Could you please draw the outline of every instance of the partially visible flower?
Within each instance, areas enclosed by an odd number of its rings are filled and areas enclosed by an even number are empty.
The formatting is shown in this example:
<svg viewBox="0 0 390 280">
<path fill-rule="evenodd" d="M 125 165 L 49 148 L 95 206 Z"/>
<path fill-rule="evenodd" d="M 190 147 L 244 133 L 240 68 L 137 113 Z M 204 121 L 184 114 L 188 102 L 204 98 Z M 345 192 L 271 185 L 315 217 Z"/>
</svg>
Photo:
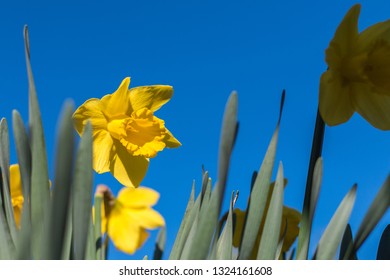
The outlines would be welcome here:
<svg viewBox="0 0 390 280">
<path fill-rule="evenodd" d="M 173 148 L 181 145 L 166 127 L 164 121 L 154 116 L 154 112 L 171 99 L 173 92 L 172 86 L 159 85 L 151 86 L 143 86 L 129 89 L 130 78 L 125 78 L 119 87 L 114 93 L 106 95 L 101 99 L 93 98 L 88 100 L 75 111 L 73 118 L 77 132 L 81 135 L 86 124 L 89 119 L 93 128 L 93 168 L 98 173 L 104 173 L 110 171 L 117 180 L 122 184 L 129 187 L 138 187 L 145 175 L 149 164 L 149 158 L 155 157 L 157 153 L 165 148 Z"/>
<path fill-rule="evenodd" d="M 20 228 L 21 217 L 23 208 L 24 199 L 22 189 L 21 177 L 20 172 L 19 165 L 17 164 L 14 164 L 10 165 L 10 188 L 11 198 L 13 209 L 15 221 L 17 227 Z"/>
<path fill-rule="evenodd" d="M 111 199 L 106 200 L 106 203 L 102 203 L 101 222 L 102 220 L 102 234 L 107 232 L 114 244 L 116 248 L 128 254 L 132 254 L 143 245 L 149 235 L 148 231 L 165 225 L 164 218 L 156 211 L 150 207 L 156 204 L 159 198 L 159 193 L 149 188 L 144 187 L 134 188 L 123 188 L 119 193 L 115 200 L 108 188 L 101 184 L 97 189 L 96 193 L 106 193 Z"/>
<path fill-rule="evenodd" d="M 348 121 L 355 111 L 365 118 L 374 127 L 384 130 L 390 130 L 390 20 L 373 25 L 362 32 L 358 33 L 358 19 L 360 11 L 360 5 L 356 3 L 347 13 L 337 29 L 335 34 L 326 51 L 326 61 L 329 69 L 321 77 L 320 83 L 319 104 L 320 114 L 327 125 L 337 125 Z"/>
<path fill-rule="evenodd" d="M 287 252 L 290 248 L 296 239 L 298 235 L 299 231 L 299 224 L 301 220 L 301 214 L 297 210 L 284 206 L 283 208 L 281 229 L 280 232 L 280 239 L 284 238 L 282 248 L 282 253 Z M 233 237 L 233 245 L 238 248 L 240 247 L 242 235 L 243 234 L 245 218 L 246 218 L 246 211 L 236 208 L 234 210 L 235 218 L 235 227 Z M 264 215 L 258 232 L 256 241 L 252 250 L 251 259 L 256 259 L 259 246 L 265 222 L 265 218 L 267 214 L 272 194 L 274 183 L 272 183 L 266 204 Z"/>
</svg>

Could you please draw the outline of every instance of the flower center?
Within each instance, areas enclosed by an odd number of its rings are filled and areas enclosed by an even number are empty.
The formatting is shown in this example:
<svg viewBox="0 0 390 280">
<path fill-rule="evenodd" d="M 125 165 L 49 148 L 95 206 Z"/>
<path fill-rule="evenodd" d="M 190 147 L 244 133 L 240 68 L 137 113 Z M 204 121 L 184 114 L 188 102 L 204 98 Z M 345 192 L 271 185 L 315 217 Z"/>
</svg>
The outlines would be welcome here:
<svg viewBox="0 0 390 280">
<path fill-rule="evenodd" d="M 126 115 L 122 118 L 111 120 L 108 124 L 107 128 L 113 138 L 117 139 L 127 150 L 131 154 L 135 156 L 143 156 L 149 158 L 156 156 L 158 151 L 165 149 L 165 144 L 163 141 L 166 135 L 166 129 L 164 125 L 164 121 L 154 116 L 152 111 L 150 111 L 146 107 L 132 113 L 130 117 Z"/>
</svg>

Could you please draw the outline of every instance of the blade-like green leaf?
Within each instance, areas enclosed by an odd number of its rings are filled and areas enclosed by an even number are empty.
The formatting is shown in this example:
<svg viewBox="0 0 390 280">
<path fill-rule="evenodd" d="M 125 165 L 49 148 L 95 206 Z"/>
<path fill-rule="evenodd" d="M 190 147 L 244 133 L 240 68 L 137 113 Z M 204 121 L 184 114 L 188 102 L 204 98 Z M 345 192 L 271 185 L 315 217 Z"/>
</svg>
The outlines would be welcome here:
<svg viewBox="0 0 390 280">
<path fill-rule="evenodd" d="M 365 216 L 357 232 L 354 244 L 354 251 L 356 252 L 364 242 L 371 232 L 375 227 L 386 211 L 390 206 L 390 176 L 388 176 L 386 180 L 376 196 Z"/>
<path fill-rule="evenodd" d="M 262 234 L 258 252 L 257 259 L 268 260 L 274 260 L 276 257 L 279 240 L 282 219 L 283 205 L 284 178 L 283 166 L 280 161 L 275 186 L 273 190 L 269 207 L 265 221 L 264 228 Z"/>
<path fill-rule="evenodd" d="M 253 175 L 254 182 L 252 187 L 246 214 L 245 225 L 242 237 L 239 255 L 238 258 L 242 260 L 249 259 L 253 249 L 265 210 L 266 201 L 269 192 L 271 179 L 276 153 L 279 131 L 279 127 L 281 120 L 283 110 L 285 95 L 285 91 L 283 91 L 280 106 L 279 117 L 276 128 L 270 142 L 257 176 Z"/>
<path fill-rule="evenodd" d="M 346 257 L 346 253 L 353 248 L 353 238 L 352 233 L 351 226 L 348 224 L 345 230 L 341 243 L 340 250 L 339 259 L 342 260 Z M 352 260 L 357 260 L 357 256 L 354 254 L 349 258 Z"/>
<path fill-rule="evenodd" d="M 221 234 L 218 240 L 216 250 L 216 259 L 223 260 L 231 260 L 232 258 L 233 244 L 233 211 L 234 197 L 234 193 L 233 193 L 231 198 L 228 216 L 225 225 Z"/>
<path fill-rule="evenodd" d="M 77 259 L 84 259 L 88 233 L 88 226 L 89 226 L 92 208 L 93 175 L 92 160 L 92 127 L 89 121 L 84 130 L 78 149 L 74 173 L 73 188 L 73 226 L 74 258 Z"/>
<path fill-rule="evenodd" d="M 61 260 L 68 260 L 73 259 L 73 254 L 72 250 L 73 244 L 73 227 L 72 222 L 73 203 L 70 199 L 67 214 L 67 219 L 65 227 L 64 237 L 63 244 Z"/>
<path fill-rule="evenodd" d="M 88 230 L 87 244 L 86 248 L 86 252 L 85 259 L 88 260 L 96 260 L 96 242 L 94 230 L 94 227 L 92 219 L 92 213 L 91 215 Z"/>
<path fill-rule="evenodd" d="M 3 207 L 5 211 L 5 215 L 8 226 L 13 244 L 16 244 L 16 226 L 15 222 L 12 202 L 10 190 L 10 171 L 9 173 L 10 167 L 9 162 L 10 158 L 9 151 L 9 135 L 7 122 L 4 117 L 0 122 L 0 165 L 2 181 L 2 185 L 1 194 L 3 202 Z"/>
<path fill-rule="evenodd" d="M 45 220 L 46 220 L 45 216 L 48 210 L 50 194 L 47 159 L 44 136 L 40 111 L 30 61 L 30 49 L 27 25 L 24 29 L 25 48 L 26 62 L 29 86 L 29 115 L 31 158 L 31 164 L 32 168 L 31 173 L 31 199 L 32 237 L 33 255 L 34 259 L 40 259 L 43 255 L 42 248 L 47 246 L 45 238 L 43 233 Z"/>
<path fill-rule="evenodd" d="M 222 202 L 225 190 L 229 165 L 230 163 L 230 157 L 235 140 L 237 131 L 237 110 L 238 104 L 237 93 L 233 92 L 230 96 L 225 109 L 223 120 L 222 128 L 219 151 L 218 174 L 218 180 L 214 189 L 212 192 L 208 205 L 202 205 L 199 215 L 199 223 L 197 226 L 197 233 L 193 234 L 193 238 L 191 243 L 191 247 L 187 252 L 184 258 L 195 259 L 206 259 L 210 250 L 212 239 L 218 224 L 218 219 L 221 209 Z"/>
<path fill-rule="evenodd" d="M 0 259 L 8 259 L 8 260 L 13 258 L 13 253 L 15 248 L 13 245 L 13 243 L 6 219 L 5 220 L 5 215 L 2 207 L 0 207 L 0 255 Z M 2 199 L 0 195 L 0 206 L 2 205 Z"/>
<path fill-rule="evenodd" d="M 189 200 L 186 207 L 185 213 L 183 218 L 178 232 L 174 243 L 169 257 L 170 260 L 175 260 L 179 259 L 181 252 L 182 249 L 184 245 L 185 238 L 183 238 L 185 226 L 189 224 L 189 218 L 190 214 L 195 202 L 194 200 L 195 194 L 195 181 L 192 186 L 192 189 Z"/>
<path fill-rule="evenodd" d="M 56 164 L 54 184 L 50 210 L 50 218 L 48 226 L 46 228 L 46 234 L 47 242 L 44 247 L 44 258 L 53 259 L 61 259 L 67 219 L 68 210 L 70 201 L 73 165 L 74 145 L 74 133 L 72 115 L 74 110 L 72 102 L 66 102 L 61 116 L 59 130 L 57 138 L 57 143 Z"/>
<path fill-rule="evenodd" d="M 103 202 L 103 197 L 100 195 L 95 195 L 94 208 L 94 222 L 93 220 L 94 226 L 94 230 L 96 249 L 96 259 L 98 260 L 102 260 L 105 258 L 104 255 L 103 245 L 102 226 L 101 222 L 102 220 L 101 211 L 102 211 L 101 207 Z"/>
<path fill-rule="evenodd" d="M 13 131 L 18 160 L 21 178 L 23 189 L 23 197 L 30 197 L 31 173 L 31 153 L 29 141 L 25 126 L 21 116 L 17 110 L 13 110 L 12 114 L 13 122 Z"/>
<path fill-rule="evenodd" d="M 166 227 L 162 227 L 164 228 L 161 228 L 158 234 L 156 242 L 155 247 L 153 258 L 155 260 L 161 260 L 162 258 L 166 242 Z"/>
<path fill-rule="evenodd" d="M 312 178 L 312 185 L 310 193 L 311 193 L 310 202 L 309 207 L 311 208 L 306 212 L 304 212 L 302 217 L 298 238 L 297 260 L 303 260 L 307 259 L 308 255 L 308 251 L 310 240 L 312 224 L 321 187 L 322 182 L 323 170 L 323 162 L 321 157 L 317 159 L 315 166 Z"/>
<path fill-rule="evenodd" d="M 358 186 L 354 185 L 344 198 L 332 218 L 325 230 L 320 240 L 316 251 L 315 258 L 322 260 L 334 259 L 336 255 L 341 240 L 349 219 L 355 201 L 356 195 L 356 190 Z"/>
<path fill-rule="evenodd" d="M 385 229 L 382 234 L 380 242 L 378 247 L 377 256 L 377 260 L 390 260 L 390 223 Z"/>
</svg>

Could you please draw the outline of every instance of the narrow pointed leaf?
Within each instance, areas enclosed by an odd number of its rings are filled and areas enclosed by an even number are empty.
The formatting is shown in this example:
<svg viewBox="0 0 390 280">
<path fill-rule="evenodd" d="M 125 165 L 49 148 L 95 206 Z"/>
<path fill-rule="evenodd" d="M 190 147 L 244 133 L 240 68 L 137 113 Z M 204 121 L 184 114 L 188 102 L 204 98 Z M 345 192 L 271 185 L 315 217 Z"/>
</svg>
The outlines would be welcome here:
<svg viewBox="0 0 390 280">
<path fill-rule="evenodd" d="M 353 238 L 352 233 L 351 226 L 348 224 L 346 228 L 341 242 L 340 249 L 339 259 L 342 260 L 345 258 L 346 258 L 346 253 L 353 248 Z M 357 260 L 357 258 L 355 254 L 350 257 L 351 260 Z"/>
<path fill-rule="evenodd" d="M 27 25 L 24 29 L 25 50 L 27 71 L 29 87 L 29 115 L 31 158 L 31 164 L 32 168 L 31 173 L 31 205 L 32 227 L 32 240 L 34 259 L 38 259 L 42 258 L 42 250 L 47 244 L 43 234 L 45 218 L 49 204 L 50 193 L 49 186 L 48 168 L 44 136 L 40 111 L 30 61 L 30 49 Z"/>
<path fill-rule="evenodd" d="M 11 237 L 13 244 L 16 244 L 16 227 L 12 202 L 10 190 L 10 176 L 9 169 L 10 167 L 9 162 L 10 158 L 9 151 L 10 147 L 9 146 L 9 135 L 7 122 L 4 117 L 0 122 L 0 165 L 2 181 L 2 185 L 1 194 L 3 201 L 3 207 L 5 211 L 5 215 Z"/>
<path fill-rule="evenodd" d="M 356 252 L 364 242 L 369 235 L 375 227 L 384 214 L 390 206 L 390 176 L 388 176 L 386 180 L 376 196 L 374 200 L 370 206 L 357 232 L 354 244 L 354 251 Z"/>
<path fill-rule="evenodd" d="M 382 234 L 380 242 L 378 247 L 377 256 L 377 260 L 390 260 L 390 223 L 385 229 Z"/>
<path fill-rule="evenodd" d="M 188 220 L 191 210 L 194 205 L 195 201 L 194 202 L 195 192 L 195 182 L 194 184 L 193 182 L 192 189 L 189 200 L 187 204 L 184 216 L 181 223 L 174 243 L 170 254 L 169 259 L 174 260 L 175 260 L 179 259 L 180 253 L 181 255 L 181 250 L 183 247 L 184 242 L 183 235 L 185 225 L 188 224 Z"/>
<path fill-rule="evenodd" d="M 13 130 L 16 149 L 21 178 L 23 189 L 23 195 L 26 199 L 26 197 L 30 197 L 31 175 L 31 151 L 27 132 L 23 121 L 21 116 L 19 112 L 14 109 L 12 113 L 13 121 Z"/>
<path fill-rule="evenodd" d="M 5 217 L 3 209 L 0 208 L 0 260 L 3 259 L 8 260 L 13 258 L 13 254 L 15 247 L 14 249 L 13 243 L 9 229 Z M 0 195 L 0 202 L 2 200 Z"/>
<path fill-rule="evenodd" d="M 354 185 L 344 198 L 340 204 L 328 225 L 325 230 L 320 240 L 316 251 L 315 258 L 322 260 L 327 260 L 334 259 L 336 255 L 339 246 L 344 232 L 349 220 L 350 215 L 355 201 L 356 195 L 356 190 L 358 186 Z"/>
<path fill-rule="evenodd" d="M 302 219 L 299 232 L 298 239 L 297 260 L 303 260 L 307 259 L 311 233 L 312 224 L 320 191 L 322 182 L 323 170 L 323 162 L 322 157 L 318 158 L 314 167 L 314 170 L 312 178 L 312 185 L 310 193 L 311 193 L 310 202 L 308 211 L 303 213 Z"/>
<path fill-rule="evenodd" d="M 86 126 L 79 145 L 74 173 L 73 188 L 73 229 L 74 255 L 75 259 L 84 259 L 85 255 L 86 246 L 92 206 L 93 179 L 92 156 L 92 127 L 89 121 Z"/>
<path fill-rule="evenodd" d="M 95 236 L 93 223 L 92 219 L 92 215 L 91 215 L 89 224 L 88 229 L 88 233 L 86 250 L 85 259 L 88 260 L 96 260 L 96 241 Z"/>
<path fill-rule="evenodd" d="M 155 247 L 153 258 L 155 260 L 161 260 L 162 258 L 165 247 L 166 241 L 166 227 L 162 227 L 164 228 L 161 228 L 158 234 L 156 242 Z"/>
<path fill-rule="evenodd" d="M 61 259 L 66 226 L 68 218 L 67 217 L 70 200 L 73 166 L 74 144 L 74 132 L 72 118 L 73 110 L 73 103 L 67 102 L 64 106 L 61 116 L 59 130 L 57 138 L 56 166 L 55 171 L 55 177 L 51 202 L 50 213 L 50 220 L 45 232 L 47 240 L 47 242 L 44 248 L 45 253 L 44 258 L 53 259 Z"/>
<path fill-rule="evenodd" d="M 233 241 L 233 204 L 234 194 L 232 194 L 232 198 L 231 198 L 228 216 L 224 227 L 220 237 L 217 244 L 216 253 L 216 259 L 223 260 L 230 260 L 232 259 Z"/>
<path fill-rule="evenodd" d="M 280 162 L 278 170 L 277 177 L 274 189 L 272 193 L 271 199 L 264 226 L 257 256 L 257 259 L 268 260 L 274 260 L 277 253 L 277 249 L 279 242 L 280 231 L 282 219 L 283 205 L 284 178 L 283 166 L 281 162 Z"/>
</svg>

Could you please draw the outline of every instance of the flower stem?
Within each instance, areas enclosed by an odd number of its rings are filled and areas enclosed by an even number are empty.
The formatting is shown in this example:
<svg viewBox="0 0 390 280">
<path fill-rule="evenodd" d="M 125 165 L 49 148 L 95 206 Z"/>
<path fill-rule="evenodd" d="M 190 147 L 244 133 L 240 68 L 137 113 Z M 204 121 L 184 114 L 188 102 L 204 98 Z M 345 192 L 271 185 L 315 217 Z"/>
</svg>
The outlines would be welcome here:
<svg viewBox="0 0 390 280">
<path fill-rule="evenodd" d="M 308 171 L 304 201 L 302 213 L 302 218 L 298 243 L 297 258 L 302 259 L 307 259 L 309 245 L 310 239 L 310 234 L 313 215 L 309 213 L 312 212 L 311 209 L 314 205 L 310 205 L 311 201 L 312 192 L 313 178 L 314 168 L 318 158 L 321 157 L 322 151 L 325 128 L 324 122 L 318 110 L 317 109 L 317 114 L 315 128 L 314 130 L 312 146 Z"/>
</svg>

